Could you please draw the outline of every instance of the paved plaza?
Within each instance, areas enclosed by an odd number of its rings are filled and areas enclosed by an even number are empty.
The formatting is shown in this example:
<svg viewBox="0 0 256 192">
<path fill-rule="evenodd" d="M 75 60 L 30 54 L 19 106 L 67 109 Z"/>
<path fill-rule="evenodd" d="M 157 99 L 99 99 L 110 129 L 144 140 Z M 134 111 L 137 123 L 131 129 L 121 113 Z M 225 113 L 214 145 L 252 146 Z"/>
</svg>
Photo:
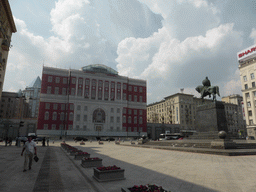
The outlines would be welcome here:
<svg viewBox="0 0 256 192">
<path fill-rule="evenodd" d="M 93 168 L 82 168 L 80 160 L 74 160 L 74 157 L 68 155 L 60 146 L 60 142 L 50 143 L 50 147 L 42 147 L 40 142 L 38 145 L 38 156 L 40 159 L 38 163 L 33 162 L 32 169 L 26 172 L 22 172 L 23 168 L 24 157 L 20 156 L 22 148 L 11 146 L 5 147 L 3 143 L 0 143 L 0 191 L 9 192 L 17 191 L 22 192 L 37 191 L 44 192 L 53 191 L 55 192 L 60 191 L 67 192 L 72 191 L 105 192 L 120 192 L 122 187 L 130 187 L 134 185 L 156 184 L 174 192 L 213 192 L 217 191 L 230 192 L 252 192 L 256 191 L 256 156 L 223 156 L 167 150 L 132 147 L 122 145 L 117 145 L 112 142 L 104 142 L 104 145 L 99 145 L 96 141 L 88 142 L 82 146 L 72 141 L 67 141 L 68 144 L 91 154 L 91 157 L 98 157 L 103 159 L 103 166 L 115 165 L 125 169 L 125 180 L 98 183 L 93 177 Z M 129 144 L 127 141 L 123 143 Z"/>
</svg>

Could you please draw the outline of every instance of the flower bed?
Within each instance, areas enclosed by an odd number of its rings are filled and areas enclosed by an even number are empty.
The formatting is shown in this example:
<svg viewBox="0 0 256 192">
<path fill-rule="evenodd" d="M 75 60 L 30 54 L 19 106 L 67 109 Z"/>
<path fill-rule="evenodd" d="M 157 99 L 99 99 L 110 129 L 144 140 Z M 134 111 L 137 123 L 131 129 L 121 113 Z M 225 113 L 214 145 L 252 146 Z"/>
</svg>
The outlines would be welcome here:
<svg viewBox="0 0 256 192">
<path fill-rule="evenodd" d="M 89 158 L 90 156 L 90 154 L 86 152 L 77 152 L 75 155 L 74 159 L 77 160 L 82 160 L 82 158 Z"/>
<path fill-rule="evenodd" d="M 102 165 L 102 159 L 101 159 L 97 157 L 93 158 L 82 158 L 82 161 L 81 166 L 85 168 L 96 167 L 101 167 Z"/>
<path fill-rule="evenodd" d="M 76 149 L 71 151 L 70 150 L 70 155 L 73 156 L 75 156 L 77 153 L 82 152 L 83 152 L 83 151 Z"/>
<path fill-rule="evenodd" d="M 111 181 L 120 180 L 124 180 L 124 172 L 125 170 L 118 167 L 114 165 L 115 166 L 101 167 L 94 168 L 94 173 L 93 178 L 97 180 L 98 182 Z"/>
<path fill-rule="evenodd" d="M 153 185 L 149 185 L 149 184 L 147 185 L 143 185 L 137 186 L 139 185 L 134 185 L 133 187 L 127 188 L 121 188 L 121 191 L 124 192 L 170 192 L 172 191 L 168 191 L 162 188 L 162 186 Z"/>
</svg>

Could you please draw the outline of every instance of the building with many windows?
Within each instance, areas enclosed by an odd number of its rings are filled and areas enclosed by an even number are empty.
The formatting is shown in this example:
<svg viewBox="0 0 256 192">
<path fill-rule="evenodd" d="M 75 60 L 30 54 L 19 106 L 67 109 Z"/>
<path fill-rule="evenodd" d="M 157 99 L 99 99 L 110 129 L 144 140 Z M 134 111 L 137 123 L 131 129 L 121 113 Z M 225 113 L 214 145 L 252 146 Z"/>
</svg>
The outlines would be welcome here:
<svg viewBox="0 0 256 192">
<path fill-rule="evenodd" d="M 242 86 L 242 90 L 244 105 L 244 110 L 246 122 L 246 124 L 248 136 L 252 136 L 256 138 L 256 88 L 255 84 L 256 80 L 255 78 L 256 72 L 256 45 L 253 45 L 253 46 L 241 51 L 237 54 L 238 61 L 239 63 L 240 77 Z"/>
<path fill-rule="evenodd" d="M 154 103 L 147 105 L 147 122 L 150 123 L 174 124 L 178 124 L 181 131 L 196 130 L 195 123 L 196 110 L 197 106 L 203 104 L 212 103 L 212 100 L 206 99 L 204 101 L 200 98 L 197 98 L 192 95 L 188 94 L 181 93 L 177 93 L 166 97 L 162 101 Z M 237 136 L 240 131 L 244 134 L 244 129 L 245 125 L 243 119 L 241 100 L 242 100 L 241 96 L 233 95 L 234 96 L 224 97 L 223 99 L 227 121 L 228 130 L 232 135 Z"/>
<path fill-rule="evenodd" d="M 89 65 L 84 67 L 79 70 L 71 69 L 63 69 L 47 67 L 43 67 L 41 90 L 37 134 L 40 135 L 66 135 L 73 136 L 77 135 L 90 136 L 131 136 L 146 135 L 147 132 L 146 127 L 147 122 L 146 117 L 146 80 L 134 79 L 118 75 L 116 71 L 104 65 L 95 64 L 97 65 Z"/>
<path fill-rule="evenodd" d="M 41 81 L 40 77 L 37 77 L 33 82 L 22 91 L 24 96 L 25 96 L 26 102 L 28 103 L 30 111 L 29 117 L 32 118 L 37 118 L 38 116 L 39 107 L 39 103 L 41 87 Z"/>
<path fill-rule="evenodd" d="M 0 98 L 1 98 L 4 81 L 5 74 L 6 70 L 7 61 L 10 45 L 12 33 L 14 33 L 17 31 L 16 28 L 10 6 L 8 0 L 1 0 L 0 3 L 0 45 L 1 43 L 0 52 Z"/>
</svg>

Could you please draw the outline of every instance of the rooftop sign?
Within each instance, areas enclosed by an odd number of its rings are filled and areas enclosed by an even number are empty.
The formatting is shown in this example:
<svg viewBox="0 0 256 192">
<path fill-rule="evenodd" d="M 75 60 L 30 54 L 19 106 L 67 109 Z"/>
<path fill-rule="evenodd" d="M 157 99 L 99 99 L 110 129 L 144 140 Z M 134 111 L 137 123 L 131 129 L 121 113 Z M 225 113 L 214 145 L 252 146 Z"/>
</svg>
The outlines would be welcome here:
<svg viewBox="0 0 256 192">
<path fill-rule="evenodd" d="M 251 58 L 256 57 L 256 45 L 254 45 L 241 51 L 237 53 L 237 57 L 238 61 L 244 61 Z"/>
</svg>

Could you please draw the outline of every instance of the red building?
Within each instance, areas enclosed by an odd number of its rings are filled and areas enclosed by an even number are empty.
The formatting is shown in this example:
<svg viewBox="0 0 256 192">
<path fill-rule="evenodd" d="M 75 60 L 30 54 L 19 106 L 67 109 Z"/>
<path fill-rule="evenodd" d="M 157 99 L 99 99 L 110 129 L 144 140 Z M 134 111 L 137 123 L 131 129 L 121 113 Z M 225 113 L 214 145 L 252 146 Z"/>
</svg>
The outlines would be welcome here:
<svg viewBox="0 0 256 192">
<path fill-rule="evenodd" d="M 38 121 L 38 126 L 37 135 L 62 135 L 75 136 L 79 135 L 88 136 L 107 136 L 120 137 L 124 136 L 135 137 L 139 135 L 146 135 L 146 124 L 146 80 L 134 79 L 118 75 L 116 71 L 104 65 L 97 65 L 86 66 L 79 70 L 71 70 L 47 67 L 43 67 L 42 81 Z"/>
</svg>

